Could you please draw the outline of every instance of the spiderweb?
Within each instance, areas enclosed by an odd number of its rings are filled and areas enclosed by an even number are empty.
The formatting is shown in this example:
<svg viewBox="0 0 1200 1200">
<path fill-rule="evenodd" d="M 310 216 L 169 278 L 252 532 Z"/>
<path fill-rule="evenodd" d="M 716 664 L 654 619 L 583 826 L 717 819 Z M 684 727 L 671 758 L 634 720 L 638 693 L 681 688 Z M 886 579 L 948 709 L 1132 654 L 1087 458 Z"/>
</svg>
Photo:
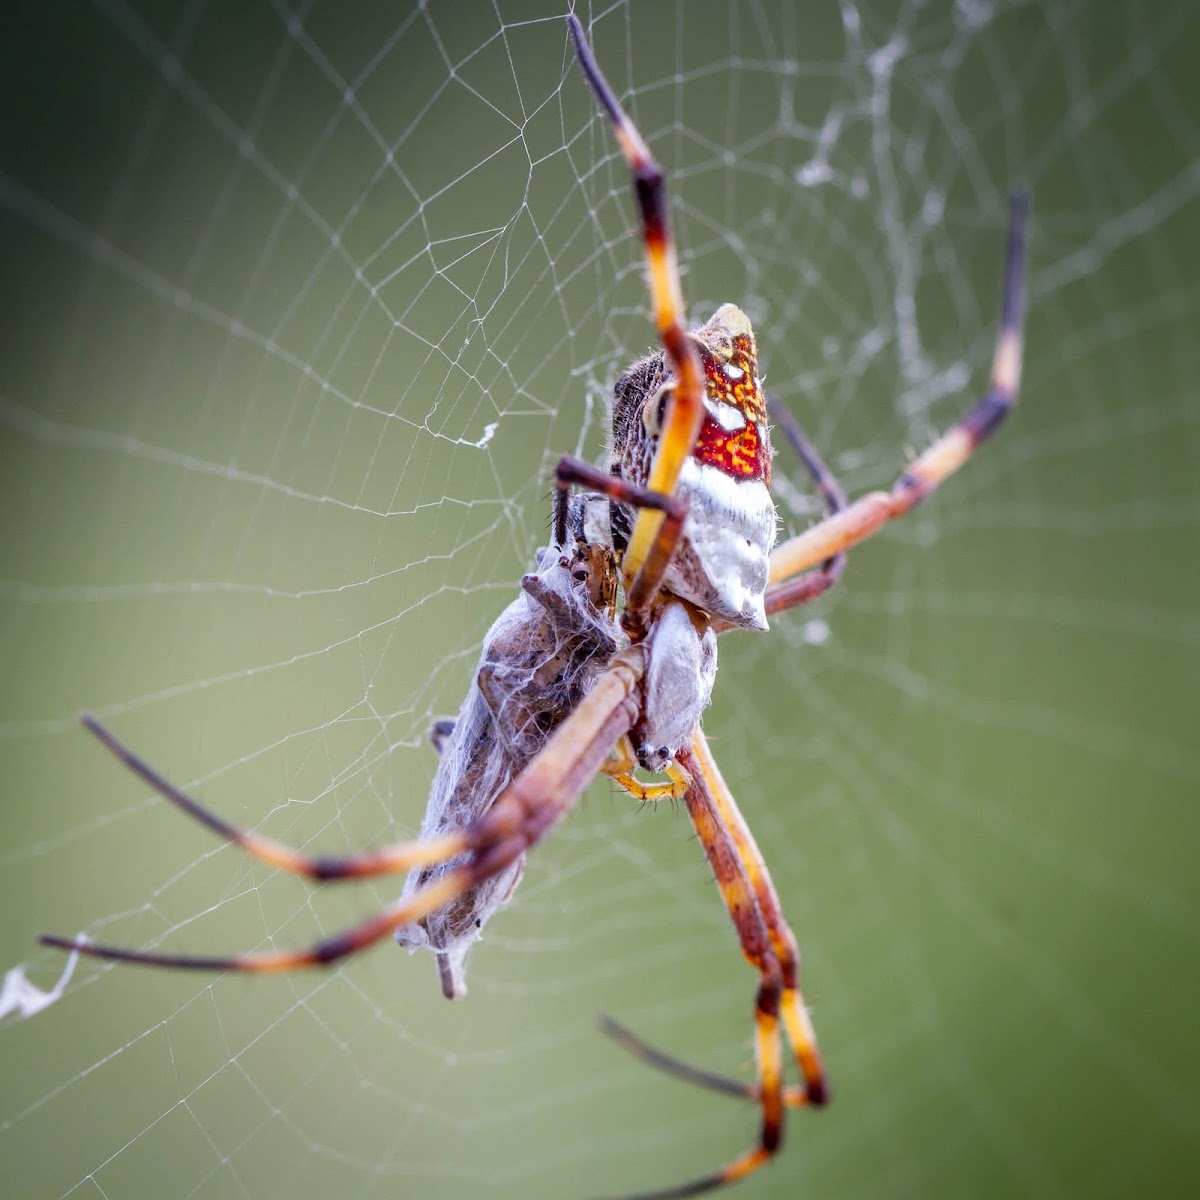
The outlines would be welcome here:
<svg viewBox="0 0 1200 1200">
<path fill-rule="evenodd" d="M 384 947 L 333 972 L 254 980 L 79 965 L 53 1004 L 61 957 L 32 948 L 40 929 L 196 952 L 307 944 L 395 898 L 400 882 L 314 890 L 216 844 L 113 763 L 75 724 L 84 706 L 227 817 L 307 849 L 335 852 L 414 834 L 434 767 L 429 721 L 457 709 L 484 632 L 545 535 L 549 471 L 559 454 L 602 455 L 608 390 L 622 365 L 652 342 L 625 167 L 569 56 L 561 11 L 543 4 L 141 5 L 105 0 L 66 19 L 31 9 L 9 19 L 0 197 L 6 282 L 0 375 L 5 780 L 0 873 L 4 999 L 0 1179 L 13 1197 L 577 1196 L 666 1184 L 711 1168 L 751 1143 L 754 1111 L 653 1075 L 598 1036 L 593 1015 L 608 1010 L 666 1049 L 748 1078 L 752 985 L 685 819 L 594 788 L 531 861 L 515 905 L 493 921 L 470 963 L 470 997 L 447 1005 L 429 960 Z M 1198 958 L 1194 700 L 1200 662 L 1196 381 L 1200 376 L 1200 123 L 1192 79 L 1200 22 L 1188 4 L 830 2 L 800 6 L 688 3 L 580 7 L 601 63 L 667 169 L 691 317 L 736 299 L 754 319 L 769 386 L 789 402 L 851 493 L 887 484 L 980 385 L 990 354 L 1007 188 L 1024 178 L 1035 196 L 1026 384 L 1016 419 L 944 492 L 857 554 L 840 590 L 761 637 L 729 637 L 706 729 L 766 853 L 804 952 L 808 995 L 839 1095 L 828 1113 L 795 1115 L 783 1157 L 740 1195 L 1193 1195 L 1200 1133 L 1200 1065 L 1190 990 Z M 779 500 L 790 530 L 817 514 L 801 473 L 779 456 Z"/>
</svg>

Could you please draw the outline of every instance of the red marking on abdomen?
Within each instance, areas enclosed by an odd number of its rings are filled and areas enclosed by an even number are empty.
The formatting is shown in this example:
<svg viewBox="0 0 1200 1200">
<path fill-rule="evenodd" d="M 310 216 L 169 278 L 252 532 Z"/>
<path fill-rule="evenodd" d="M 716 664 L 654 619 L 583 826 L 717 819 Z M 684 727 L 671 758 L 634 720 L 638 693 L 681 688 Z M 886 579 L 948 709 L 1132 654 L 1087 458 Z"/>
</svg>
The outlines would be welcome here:
<svg viewBox="0 0 1200 1200">
<path fill-rule="evenodd" d="M 743 428 L 731 432 L 723 428 L 718 421 L 706 412 L 701 431 L 692 455 L 697 461 L 716 468 L 736 480 L 760 480 L 770 487 L 771 458 L 768 444 L 762 436 L 756 422 L 748 420 Z"/>
</svg>

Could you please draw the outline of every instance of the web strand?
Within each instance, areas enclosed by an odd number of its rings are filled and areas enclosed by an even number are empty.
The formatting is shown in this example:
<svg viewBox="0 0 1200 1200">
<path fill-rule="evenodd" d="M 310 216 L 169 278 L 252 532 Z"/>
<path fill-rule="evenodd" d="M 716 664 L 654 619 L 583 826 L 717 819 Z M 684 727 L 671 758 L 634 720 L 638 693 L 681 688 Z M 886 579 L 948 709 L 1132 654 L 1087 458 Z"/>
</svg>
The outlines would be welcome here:
<svg viewBox="0 0 1200 1200">
<path fill-rule="evenodd" d="M 314 856 L 389 845 L 416 836 L 436 761 L 428 727 L 457 709 L 487 629 L 548 537 L 553 464 L 565 453 L 603 465 L 613 380 L 655 342 L 625 160 L 576 74 L 563 11 L 546 6 L 364 5 L 350 22 L 315 2 L 227 12 L 202 0 L 170 14 L 107 0 L 65 25 L 31 6 L 14 25 L 0 179 L 8 298 L 0 370 L 4 521 L 0 557 L 6 790 L 0 851 L 5 1078 L 0 1150 L 13 1194 L 64 1196 L 584 1196 L 693 1176 L 749 1144 L 755 1107 L 690 1090 L 616 1051 L 593 1027 L 601 1010 L 714 1079 L 752 1086 L 747 973 L 683 816 L 595 788 L 531 858 L 520 892 L 473 954 L 470 998 L 447 1005 L 429 958 L 392 950 L 304 979 L 159 978 L 80 960 L 71 975 L 32 939 L 44 927 L 163 953 L 307 946 L 397 901 L 394 881 L 321 888 L 247 859 L 180 815 L 78 729 L 86 708 L 230 825 Z M 849 559 L 838 588 L 759 635 L 727 634 L 706 735 L 779 885 L 837 1094 L 830 1114 L 792 1113 L 787 1151 L 761 1175 L 763 1194 L 879 1194 L 1114 1195 L 1146 1179 L 1167 1195 L 1200 1144 L 1200 1089 L 1182 972 L 1197 957 L 1195 685 L 1200 662 L 1200 588 L 1195 574 L 1200 143 L 1192 80 L 1200 23 L 1189 4 L 850 3 L 806 6 L 630 5 L 574 6 L 615 94 L 666 173 L 690 324 L 735 301 L 754 321 L 765 376 L 851 498 L 890 484 L 955 421 L 989 376 L 1008 191 L 1022 180 L 1034 196 L 1023 405 L 959 474 Z M 774 486 L 784 534 L 801 534 L 823 511 L 805 472 L 781 453 Z"/>
</svg>

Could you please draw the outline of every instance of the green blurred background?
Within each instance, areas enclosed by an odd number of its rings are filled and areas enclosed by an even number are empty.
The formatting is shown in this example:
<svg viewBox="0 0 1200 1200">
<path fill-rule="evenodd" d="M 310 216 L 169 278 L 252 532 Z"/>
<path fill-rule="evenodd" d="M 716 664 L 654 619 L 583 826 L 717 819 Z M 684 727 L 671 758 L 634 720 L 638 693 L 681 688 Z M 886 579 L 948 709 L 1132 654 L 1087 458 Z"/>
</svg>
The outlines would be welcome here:
<svg viewBox="0 0 1200 1200">
<path fill-rule="evenodd" d="M 1196 693 L 1198 673 L 1200 122 L 1194 80 L 1200 16 L 1183 4 L 613 4 L 594 25 L 597 55 L 667 169 L 691 315 L 736 299 L 756 321 L 764 368 L 853 492 L 884 484 L 961 409 L 989 363 L 1007 187 L 1024 178 L 1035 196 L 1026 387 L 1012 426 L 934 500 L 856 555 L 840 591 L 762 637 L 727 638 L 707 731 L 767 855 L 805 955 L 807 993 L 838 1094 L 827 1113 L 794 1115 L 783 1158 L 737 1191 L 751 1197 L 1194 1196 L 1200 1183 Z M 652 342 L 625 170 L 570 60 L 560 12 L 549 5 L 108 3 L 11 12 L 3 41 L 0 636 L 5 800 L 0 812 L 0 960 L 50 987 L 62 959 L 33 945 L 42 929 L 196 952 L 305 944 L 392 899 L 399 884 L 314 890 L 217 845 L 112 762 L 74 723 L 85 707 L 228 817 L 297 844 L 332 852 L 414 833 L 434 766 L 428 721 L 458 707 L 482 635 L 544 535 L 549 471 L 559 453 L 603 453 L 606 393 L 622 364 Z M 665 1185 L 709 1169 L 751 1143 L 755 1113 L 647 1072 L 594 1031 L 599 1010 L 705 1066 L 749 1076 L 752 984 L 685 818 L 596 787 L 532 859 L 518 898 L 472 955 L 468 999 L 444 1003 L 431 961 L 384 947 L 328 975 L 214 979 L 81 964 L 61 1001 L 33 1019 L 0 1022 L 0 1193 L 17 1197 L 577 1197 Z M 781 456 L 781 505 L 789 529 L 814 518 L 799 475 Z"/>
</svg>

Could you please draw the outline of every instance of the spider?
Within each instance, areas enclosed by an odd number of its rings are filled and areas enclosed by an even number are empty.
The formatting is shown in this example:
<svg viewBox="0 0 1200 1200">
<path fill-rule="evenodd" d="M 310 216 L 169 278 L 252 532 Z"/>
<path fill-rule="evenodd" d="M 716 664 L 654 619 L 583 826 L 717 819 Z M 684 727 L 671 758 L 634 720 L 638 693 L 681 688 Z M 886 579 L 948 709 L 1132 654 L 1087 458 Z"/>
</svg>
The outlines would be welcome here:
<svg viewBox="0 0 1200 1200">
<path fill-rule="evenodd" d="M 533 759 L 590 688 L 624 638 L 614 618 L 618 557 L 612 548 L 606 497 L 601 492 L 569 496 L 570 480 L 595 478 L 588 465 L 566 459 L 560 467 L 554 526 L 557 542 L 538 552 L 535 571 L 521 578 L 521 595 L 504 610 L 486 634 L 475 676 L 456 719 L 435 721 L 429 735 L 441 757 L 419 836 L 428 839 L 465 826 L 486 812 L 500 792 Z M 446 906 L 395 932 L 396 942 L 413 952 L 424 947 L 435 952 L 444 996 L 451 1000 L 466 994 L 464 966 L 467 953 L 492 915 L 510 900 L 523 875 L 523 855 L 504 871 L 467 890 Z M 845 497 L 789 412 L 769 400 L 771 411 L 822 494 L 827 513 L 844 507 Z M 629 774 L 640 761 L 627 737 L 602 769 L 638 799 L 649 800 L 680 795 L 680 775 L 668 784 L 644 784 Z M 458 863 L 451 862 L 412 869 L 406 882 L 402 902 Z M 716 673 L 712 648 L 698 673 L 704 690 L 696 702 L 703 708 Z M 658 746 L 662 737 L 650 736 L 650 745 Z"/>
<path fill-rule="evenodd" d="M 824 494 L 826 517 L 775 548 L 777 514 L 769 492 L 772 455 L 754 333 L 744 312 L 728 303 L 698 330 L 686 330 L 679 274 L 669 228 L 664 174 L 605 80 L 575 15 L 566 18 L 579 66 L 611 124 L 633 178 L 648 269 L 651 304 L 661 350 L 633 364 L 616 383 L 609 472 L 567 457 L 556 470 L 554 542 L 523 582 L 525 609 L 511 607 L 488 635 L 476 681 L 457 720 L 434 731 L 444 753 L 420 839 L 344 857 L 313 858 L 224 822 L 171 784 L 90 716 L 83 723 L 126 765 L 163 796 L 252 855 L 286 871 L 322 881 L 409 872 L 403 896 L 384 911 L 307 949 L 208 957 L 143 952 L 47 935 L 42 943 L 106 959 L 184 969 L 274 972 L 331 964 L 388 936 L 436 950 L 447 995 L 462 991 L 462 957 L 483 921 L 512 894 L 526 853 L 564 816 L 597 773 L 608 773 L 636 797 L 682 799 L 716 878 L 746 959 L 759 975 L 754 1005 L 756 1080 L 751 1084 L 713 1074 L 652 1048 L 606 1017 L 601 1027 L 647 1064 L 689 1082 L 752 1101 L 760 1111 L 759 1135 L 750 1149 L 711 1173 L 633 1200 L 693 1196 L 746 1177 L 774 1157 L 781 1144 L 786 1109 L 826 1104 L 830 1088 L 799 984 L 799 952 L 757 845 L 722 777 L 699 723 L 716 676 L 716 634 L 733 628 L 766 630 L 767 618 L 823 594 L 841 575 L 847 550 L 924 499 L 996 429 L 1017 400 L 1022 352 L 1023 272 L 1028 201 L 1022 190 L 1011 198 L 1000 322 L 989 388 L 964 417 L 910 464 L 890 490 L 870 493 L 849 504 L 783 408 L 771 412 Z M 783 1039 L 790 1045 L 803 1083 L 783 1082 Z M 646 784 L 632 777 L 634 767 L 667 774 L 668 782 Z M 615 615 L 615 586 L 618 574 L 625 602 Z"/>
</svg>

